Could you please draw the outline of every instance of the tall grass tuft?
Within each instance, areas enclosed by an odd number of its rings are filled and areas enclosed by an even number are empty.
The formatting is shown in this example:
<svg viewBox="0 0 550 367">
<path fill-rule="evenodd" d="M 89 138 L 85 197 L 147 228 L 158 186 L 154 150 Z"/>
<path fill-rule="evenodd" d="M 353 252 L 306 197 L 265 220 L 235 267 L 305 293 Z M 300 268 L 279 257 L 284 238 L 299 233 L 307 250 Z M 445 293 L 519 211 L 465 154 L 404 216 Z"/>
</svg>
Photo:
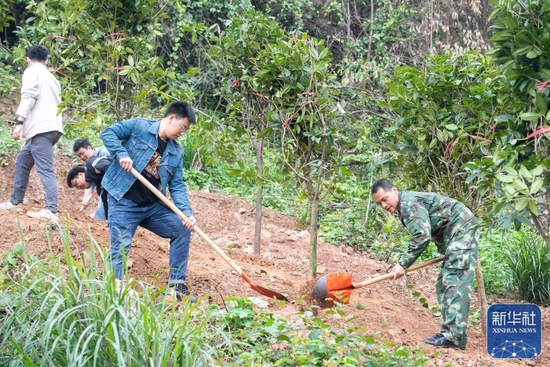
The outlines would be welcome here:
<svg viewBox="0 0 550 367">
<path fill-rule="evenodd" d="M 479 244 L 479 255 L 483 272 L 486 293 L 501 296 L 509 296 L 512 290 L 511 281 L 512 277 L 510 267 L 506 265 L 507 261 L 506 249 L 511 245 L 508 239 L 509 233 L 494 229 L 495 230 L 486 230 L 480 235 Z"/>
<path fill-rule="evenodd" d="M 529 230 L 523 230 L 513 235 L 511 243 L 505 251 L 507 264 L 511 271 L 512 277 L 512 284 L 516 289 L 520 299 L 537 304 L 550 305 L 550 249 L 542 238 Z"/>
<path fill-rule="evenodd" d="M 99 272 L 104 266 L 96 262 L 94 253 L 100 254 L 104 265 L 106 254 L 97 243 L 91 242 L 87 260 L 80 263 L 72 259 L 68 241 L 65 245 L 65 255 L 62 261 L 41 262 L 19 251 L 17 257 L 12 256 L 2 280 L 0 326 L 0 365 L 5 366 L 181 366 L 210 365 L 218 358 L 201 334 L 208 322 L 211 312 L 208 308 L 200 310 L 198 306 L 186 304 L 181 307 L 163 298 L 158 289 L 149 285 L 132 280 L 125 282 L 116 282 L 111 271 Z M 197 312 L 201 314 L 201 318 L 196 317 Z"/>
</svg>

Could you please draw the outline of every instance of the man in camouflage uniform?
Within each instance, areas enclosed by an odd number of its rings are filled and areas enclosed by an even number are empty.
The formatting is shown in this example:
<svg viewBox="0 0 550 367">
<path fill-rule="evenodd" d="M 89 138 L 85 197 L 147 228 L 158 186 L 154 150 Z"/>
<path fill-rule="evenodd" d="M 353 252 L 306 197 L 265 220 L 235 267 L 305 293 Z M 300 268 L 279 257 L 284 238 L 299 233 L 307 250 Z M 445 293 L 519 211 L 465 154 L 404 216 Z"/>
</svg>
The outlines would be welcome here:
<svg viewBox="0 0 550 367">
<path fill-rule="evenodd" d="M 412 265 L 426 248 L 432 238 L 436 244 L 438 252 L 446 255 L 436 284 L 436 292 L 442 315 L 441 331 L 424 340 L 425 343 L 441 347 L 465 349 L 467 340 L 466 332 L 470 307 L 473 280 L 478 248 L 476 230 L 478 221 L 466 206 L 454 199 L 434 193 L 406 192 L 399 192 L 390 181 L 383 179 L 373 183 L 371 192 L 375 200 L 382 209 L 398 215 L 401 221 L 411 234 L 412 238 L 407 250 L 400 258 L 393 270 L 394 280 L 403 276 L 407 268 Z"/>
</svg>

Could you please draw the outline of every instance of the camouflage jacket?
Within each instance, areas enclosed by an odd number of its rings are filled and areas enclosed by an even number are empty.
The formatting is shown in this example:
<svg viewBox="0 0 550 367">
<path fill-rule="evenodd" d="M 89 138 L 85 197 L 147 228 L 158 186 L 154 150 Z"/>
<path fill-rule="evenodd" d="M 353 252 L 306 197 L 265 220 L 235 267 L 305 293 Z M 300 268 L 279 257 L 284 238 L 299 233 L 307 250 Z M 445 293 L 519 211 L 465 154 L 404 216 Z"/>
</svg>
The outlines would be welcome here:
<svg viewBox="0 0 550 367">
<path fill-rule="evenodd" d="M 455 236 L 473 228 L 477 222 L 476 218 L 466 206 L 454 199 L 441 195 L 433 193 L 409 192 L 400 192 L 398 196 L 399 202 L 398 214 L 401 221 L 411 234 L 412 238 L 407 250 L 400 258 L 399 264 L 405 268 L 411 266 L 426 248 L 432 238 L 440 253 L 444 254 Z M 460 248 L 469 248 L 470 242 L 459 243 Z"/>
</svg>

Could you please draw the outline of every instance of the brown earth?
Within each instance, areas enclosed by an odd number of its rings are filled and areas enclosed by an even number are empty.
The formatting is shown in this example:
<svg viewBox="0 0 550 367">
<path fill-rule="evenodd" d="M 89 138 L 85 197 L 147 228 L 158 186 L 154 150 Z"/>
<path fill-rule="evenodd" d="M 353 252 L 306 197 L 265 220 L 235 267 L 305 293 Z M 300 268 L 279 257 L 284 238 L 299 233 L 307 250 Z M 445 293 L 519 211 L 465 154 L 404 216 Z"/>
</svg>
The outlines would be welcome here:
<svg viewBox="0 0 550 367">
<path fill-rule="evenodd" d="M 261 256 L 253 256 L 253 242 L 255 214 L 253 205 L 241 200 L 206 192 L 190 191 L 190 199 L 198 219 L 198 225 L 257 284 L 281 293 L 296 302 L 282 305 L 258 294 L 204 241 L 196 234 L 192 237 L 188 279 L 190 290 L 204 302 L 219 302 L 227 296 L 259 297 L 267 301 L 272 312 L 285 316 L 289 316 L 310 307 L 322 318 L 328 310 L 313 305 L 309 293 L 316 280 L 309 278 L 309 233 L 298 225 L 297 220 L 267 209 L 263 210 Z M 406 279 L 395 282 L 390 280 L 353 291 L 350 304 L 341 306 L 346 316 L 326 316 L 331 322 L 344 324 L 350 327 L 365 327 L 367 332 L 384 340 L 393 339 L 396 344 L 412 347 L 422 346 L 431 358 L 427 365 L 439 366 L 450 364 L 456 366 L 550 366 L 550 313 L 548 308 L 543 308 L 543 352 L 538 358 L 529 360 L 492 359 L 487 355 L 484 335 L 473 328 L 468 329 L 469 343 L 466 351 L 438 349 L 423 344 L 421 340 L 439 331 L 438 320 L 429 309 L 422 307 L 411 293 L 418 291 L 431 307 L 437 304 L 434 288 L 436 274 L 433 268 L 425 268 L 409 274 Z M 13 211 L 0 211 L 2 230 L 0 234 L 0 254 L 9 251 L 22 239 L 28 252 L 46 260 L 50 254 L 50 245 L 55 254 L 62 255 L 61 232 L 55 228 L 48 230 L 45 222 L 23 215 L 25 211 L 42 209 L 43 198 L 38 177 L 33 169 L 25 202 L 18 214 Z M 61 228 L 69 228 L 73 256 L 85 253 L 89 247 L 89 238 L 85 235 L 89 231 L 102 247 L 108 248 L 108 228 L 106 222 L 92 220 L 90 215 L 93 210 L 79 211 L 83 191 L 67 188 L 65 181 L 66 173 L 78 161 L 70 157 L 72 153 L 66 148 L 58 148 L 56 152 L 56 170 L 59 186 L 60 222 Z M 161 287 L 167 280 L 168 253 L 169 242 L 139 228 L 130 255 L 134 262 L 128 275 Z M 320 241 L 318 248 L 318 268 L 320 275 L 332 272 L 351 272 L 355 281 L 367 280 L 386 273 L 388 265 L 371 259 L 368 254 L 355 251 L 350 247 L 329 245 Z M 14 168 L 11 160 L 8 166 L 0 168 L 0 201 L 7 201 L 11 192 Z M 475 298 L 473 308 L 479 308 Z"/>
</svg>

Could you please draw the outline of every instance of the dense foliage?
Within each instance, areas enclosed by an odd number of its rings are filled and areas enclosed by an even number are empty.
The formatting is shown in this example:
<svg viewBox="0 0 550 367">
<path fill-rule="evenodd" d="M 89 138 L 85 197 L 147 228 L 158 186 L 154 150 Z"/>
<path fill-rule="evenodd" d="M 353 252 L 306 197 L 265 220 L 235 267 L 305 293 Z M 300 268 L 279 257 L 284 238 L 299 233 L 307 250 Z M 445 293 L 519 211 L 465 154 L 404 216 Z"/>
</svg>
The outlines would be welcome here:
<svg viewBox="0 0 550 367">
<path fill-rule="evenodd" d="M 512 238 L 512 244 L 505 250 L 506 262 L 511 275 L 511 284 L 521 299 L 530 302 L 550 306 L 550 249 L 541 237 L 536 235 L 529 231 L 524 231 L 516 232 Z"/>
<path fill-rule="evenodd" d="M 501 0 L 494 0 L 495 7 L 491 16 L 494 20 L 492 40 L 495 48 L 491 51 L 496 63 L 502 65 L 501 70 L 514 89 L 514 96 L 520 104 L 519 111 L 515 110 L 505 123 L 509 132 L 498 141 L 498 149 L 492 162 L 486 161 L 477 162 L 476 173 L 482 186 L 494 185 L 502 188 L 501 195 L 495 198 L 497 209 L 508 207 L 509 203 L 514 203 L 514 211 L 517 215 L 517 221 L 532 222 L 550 247 L 549 223 L 550 195 L 548 188 L 550 177 L 550 162 L 546 132 L 550 131 L 549 124 L 549 96 L 550 90 L 547 85 L 550 80 L 550 52 L 548 48 L 549 39 L 550 1 L 530 1 L 520 2 Z"/>
<path fill-rule="evenodd" d="M 397 114 L 395 123 L 390 123 L 386 130 L 395 136 L 394 142 L 388 145 L 387 154 L 393 156 L 392 163 L 412 177 L 414 177 L 414 186 L 430 191 L 446 192 L 451 196 L 463 201 L 476 210 L 481 206 L 482 199 L 491 193 L 490 188 L 481 191 L 479 187 L 468 185 L 463 167 L 465 163 L 492 154 L 493 146 L 492 142 L 505 127 L 498 125 L 499 121 L 509 118 L 505 115 L 514 108 L 514 102 L 504 77 L 492 63 L 491 59 L 476 53 L 467 53 L 462 55 L 451 54 L 428 57 L 422 69 L 406 66 L 397 68 L 388 83 L 387 103 L 382 104 Z"/>
</svg>

